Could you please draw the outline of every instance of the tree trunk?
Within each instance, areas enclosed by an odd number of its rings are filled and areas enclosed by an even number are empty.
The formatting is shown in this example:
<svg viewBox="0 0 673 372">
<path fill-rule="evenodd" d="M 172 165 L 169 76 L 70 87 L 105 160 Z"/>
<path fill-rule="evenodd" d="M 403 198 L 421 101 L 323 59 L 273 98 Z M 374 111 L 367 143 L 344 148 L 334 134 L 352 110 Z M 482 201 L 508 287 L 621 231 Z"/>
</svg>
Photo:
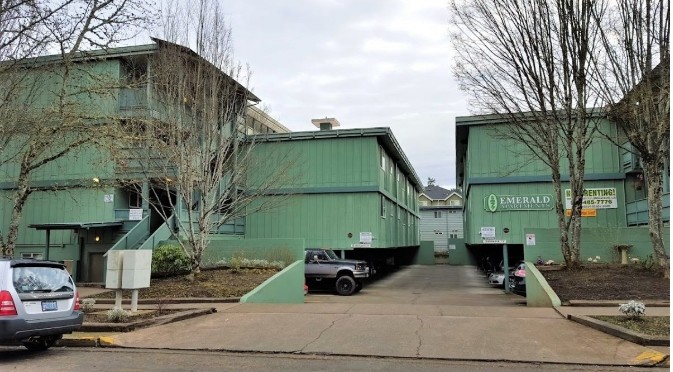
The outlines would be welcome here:
<svg viewBox="0 0 673 372">
<path fill-rule="evenodd" d="M 557 221 L 560 233 L 560 243 L 561 251 L 567 268 L 572 268 L 572 260 L 568 232 L 565 221 L 565 209 L 563 203 L 564 198 L 561 186 L 559 171 L 552 171 L 552 180 L 556 198 L 555 207 L 557 217 Z"/>
<path fill-rule="evenodd" d="M 659 270 L 665 278 L 670 278 L 670 258 L 666 254 L 663 239 L 663 232 L 664 230 L 662 216 L 662 176 L 661 171 L 663 165 L 655 161 L 643 161 L 646 184 L 648 189 L 647 196 L 648 207 L 649 233 L 652 245 L 655 261 Z"/>
<path fill-rule="evenodd" d="M 29 172 L 26 166 L 22 164 L 21 170 L 17 182 L 17 188 L 14 199 L 14 205 L 4 247 L 3 248 L 3 255 L 9 257 L 13 257 L 18 233 L 19 225 L 22 216 L 23 208 L 27 199 L 31 192 L 29 185 Z"/>
</svg>

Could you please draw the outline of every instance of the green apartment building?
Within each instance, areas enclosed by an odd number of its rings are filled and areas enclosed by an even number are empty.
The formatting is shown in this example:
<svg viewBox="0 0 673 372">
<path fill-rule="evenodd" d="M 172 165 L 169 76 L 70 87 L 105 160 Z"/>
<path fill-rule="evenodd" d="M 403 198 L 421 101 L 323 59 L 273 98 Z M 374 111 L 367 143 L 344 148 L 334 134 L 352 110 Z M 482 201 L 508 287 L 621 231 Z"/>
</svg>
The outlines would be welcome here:
<svg viewBox="0 0 673 372">
<path fill-rule="evenodd" d="M 457 181 L 464 191 L 464 226 L 465 248 L 474 264 L 488 256 L 495 265 L 503 258 L 503 244 L 507 245 L 510 264 L 515 259 L 534 261 L 538 258 L 563 262 L 559 246 L 559 234 L 554 208 L 555 197 L 548 167 L 529 153 L 523 144 L 504 139 L 497 133 L 507 129 L 508 123 L 501 115 L 456 117 L 456 169 Z M 647 208 L 645 190 L 637 157 L 615 145 L 605 138 L 597 136 L 589 148 L 586 156 L 585 195 L 583 207 L 581 258 L 599 256 L 603 262 L 618 262 L 617 245 L 633 245 L 629 255 L 643 259 L 652 252 L 647 229 Z M 667 225 L 670 218 L 669 183 L 666 175 L 664 205 L 664 219 Z M 601 118 L 595 118 L 604 133 L 614 134 L 617 130 L 615 124 Z M 562 181 L 567 168 L 561 165 Z M 565 202 L 566 210 L 570 208 L 569 196 Z M 569 194 L 569 187 L 562 188 Z"/>
<path fill-rule="evenodd" d="M 29 183 L 32 191 L 27 199 L 20 222 L 14 254 L 19 257 L 29 257 L 63 261 L 70 266 L 77 281 L 102 282 L 105 264 L 104 254 L 111 249 L 152 249 L 160 242 L 173 236 L 178 223 L 165 224 L 149 204 L 151 183 L 146 179 L 140 188 L 122 187 L 118 181 L 132 177 L 133 165 L 138 159 L 128 158 L 129 166 L 121 168 L 104 148 L 91 143 L 41 167 L 32 173 Z M 69 110 L 79 110 L 78 115 L 87 119 L 82 121 L 82 125 L 96 125 L 107 120 L 140 120 L 160 117 L 165 107 L 155 101 L 152 71 L 154 56 L 165 48 L 173 50 L 178 46 L 155 39 L 152 44 L 78 53 L 69 66 L 71 76 L 68 87 Z M 28 120 L 30 113 L 49 109 L 59 98 L 53 93 L 63 86 L 64 66 L 60 56 L 46 56 L 24 61 L 22 82 L 27 100 L 19 102 L 26 106 L 26 117 L 18 120 Z M 10 156 L 21 141 L 12 141 L 0 152 L 0 232 L 6 233 L 11 219 L 15 193 L 18 186 L 20 158 Z M 239 105 L 248 105 L 246 118 L 223 124 L 222 128 L 232 133 L 237 131 L 242 135 L 285 132 L 289 130 L 253 106 L 261 100 L 227 76 L 230 81 L 242 92 Z M 245 230 L 245 220 L 237 219 L 211 233 L 243 237 Z M 189 210 L 181 204 L 172 214 L 182 219 Z M 53 145 L 52 149 L 60 148 L 59 137 L 47 138 Z M 181 49 L 193 58 L 201 58 L 189 49 Z"/>
<path fill-rule="evenodd" d="M 331 248 L 343 257 L 365 259 L 379 267 L 389 264 L 401 264 L 409 262 L 416 253 L 419 246 L 419 219 L 418 196 L 422 191 L 422 184 L 389 128 L 375 128 L 334 130 L 335 119 L 314 121 L 315 125 L 323 129 L 319 131 L 281 133 L 256 136 L 256 152 L 261 156 L 280 156 L 291 159 L 292 165 L 287 184 L 270 193 L 287 197 L 278 208 L 246 216 L 246 238 L 304 238 L 306 248 Z"/>
</svg>

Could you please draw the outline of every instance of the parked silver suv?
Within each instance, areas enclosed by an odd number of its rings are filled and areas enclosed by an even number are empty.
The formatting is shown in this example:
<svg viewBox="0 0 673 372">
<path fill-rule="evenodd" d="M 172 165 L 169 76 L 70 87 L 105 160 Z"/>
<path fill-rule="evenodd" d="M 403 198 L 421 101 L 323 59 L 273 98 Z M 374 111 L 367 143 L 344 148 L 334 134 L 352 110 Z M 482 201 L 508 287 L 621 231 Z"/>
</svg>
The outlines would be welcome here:
<svg viewBox="0 0 673 372">
<path fill-rule="evenodd" d="M 369 269 L 365 261 L 341 259 L 330 249 L 307 249 L 305 257 L 305 279 L 309 282 L 334 281 L 335 288 L 338 294 L 346 296 L 350 295 L 362 289 L 363 284 L 362 280 L 369 277 Z"/>
<path fill-rule="evenodd" d="M 0 344 L 14 344 L 21 343 L 30 350 L 45 350 L 50 347 L 66 333 L 70 333 L 78 329 L 82 324 L 84 317 L 79 308 L 79 297 L 74 283 L 64 265 L 56 262 L 28 259 L 0 259 Z"/>
</svg>

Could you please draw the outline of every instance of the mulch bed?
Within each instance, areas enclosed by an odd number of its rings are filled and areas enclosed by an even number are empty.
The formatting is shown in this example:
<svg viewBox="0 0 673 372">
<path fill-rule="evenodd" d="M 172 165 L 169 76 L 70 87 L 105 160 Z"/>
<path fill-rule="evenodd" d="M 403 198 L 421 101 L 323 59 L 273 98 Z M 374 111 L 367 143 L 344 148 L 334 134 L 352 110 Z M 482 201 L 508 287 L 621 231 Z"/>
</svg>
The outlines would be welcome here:
<svg viewBox="0 0 673 372">
<path fill-rule="evenodd" d="M 152 278 L 149 288 L 140 289 L 138 293 L 140 299 L 153 298 L 157 299 L 168 298 L 217 298 L 240 297 L 249 292 L 279 271 L 275 269 L 243 269 L 236 271 L 225 269 L 215 269 L 211 270 L 205 270 L 192 278 L 188 276 L 180 276 L 164 278 Z M 92 298 L 115 298 L 115 291 L 111 291 L 92 296 Z M 124 290 L 122 294 L 123 298 L 131 298 L 131 290 Z"/>
<path fill-rule="evenodd" d="M 633 265 L 624 266 L 603 264 L 586 266 L 577 270 L 547 270 L 543 267 L 538 267 L 550 286 L 563 302 L 573 300 L 670 300 L 670 281 L 661 277 L 658 273 Z"/>
<path fill-rule="evenodd" d="M 670 336 L 670 317 L 650 316 L 637 319 L 630 319 L 625 316 L 591 316 L 593 318 L 626 328 L 633 331 L 653 336 Z"/>
</svg>

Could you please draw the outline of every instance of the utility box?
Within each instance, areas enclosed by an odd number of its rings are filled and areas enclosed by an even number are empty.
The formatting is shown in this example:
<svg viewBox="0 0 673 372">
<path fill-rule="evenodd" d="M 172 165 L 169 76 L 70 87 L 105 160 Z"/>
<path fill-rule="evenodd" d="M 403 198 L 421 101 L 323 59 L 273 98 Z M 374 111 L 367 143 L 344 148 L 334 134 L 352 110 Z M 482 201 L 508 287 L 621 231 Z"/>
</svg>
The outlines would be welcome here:
<svg viewBox="0 0 673 372">
<path fill-rule="evenodd" d="M 107 258 L 107 262 L 106 279 L 105 287 L 111 289 L 120 289 L 122 284 L 122 270 L 123 258 L 124 250 L 113 250 L 106 253 Z"/>
<path fill-rule="evenodd" d="M 152 250 L 111 250 L 107 254 L 106 288 L 113 289 L 132 289 L 145 288 L 150 286 L 151 265 Z"/>
<path fill-rule="evenodd" d="M 122 273 L 121 288 L 126 289 L 131 289 L 146 288 L 150 286 L 151 266 L 152 250 L 144 250 L 126 250 L 123 256 L 123 268 Z"/>
</svg>

